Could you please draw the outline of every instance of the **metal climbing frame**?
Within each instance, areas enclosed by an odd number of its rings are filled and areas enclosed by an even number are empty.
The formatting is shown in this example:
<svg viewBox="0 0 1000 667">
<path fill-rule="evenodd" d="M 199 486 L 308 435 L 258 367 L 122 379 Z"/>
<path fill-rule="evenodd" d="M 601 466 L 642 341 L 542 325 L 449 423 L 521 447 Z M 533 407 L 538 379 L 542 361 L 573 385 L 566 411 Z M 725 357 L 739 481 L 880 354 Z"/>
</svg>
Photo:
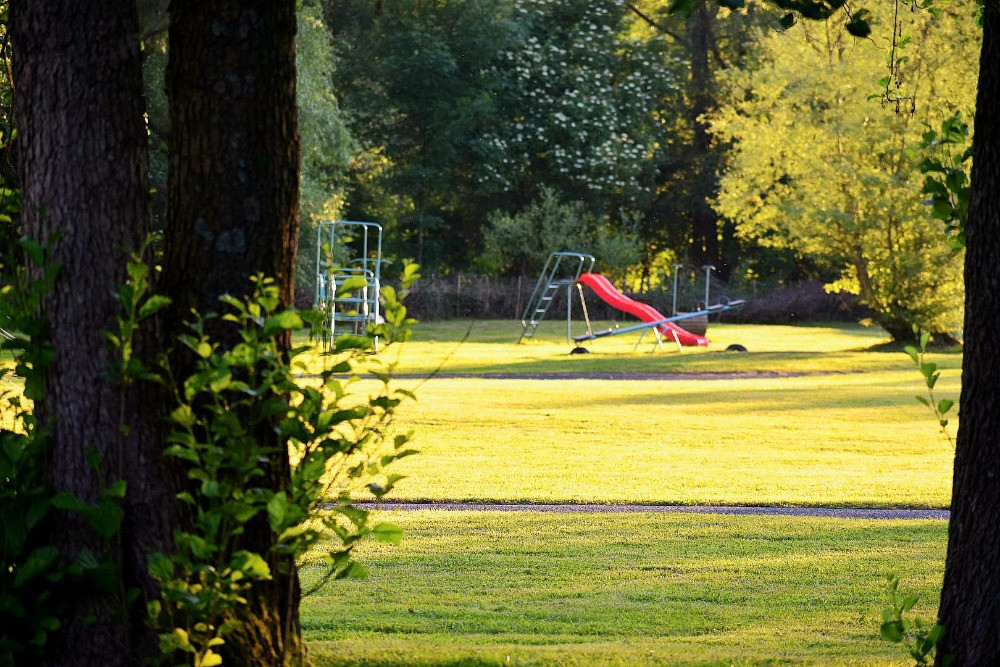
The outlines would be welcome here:
<svg viewBox="0 0 1000 667">
<path fill-rule="evenodd" d="M 382 256 L 382 227 L 378 223 L 341 220 L 333 222 L 320 222 L 317 231 L 316 289 L 314 301 L 316 308 L 327 314 L 331 348 L 336 336 L 346 334 L 367 335 L 369 326 L 378 323 L 381 319 L 379 308 Z M 357 287 L 349 292 L 338 296 L 336 289 L 346 281 L 353 280 Z M 360 256 L 344 260 L 338 259 L 338 254 L 355 252 L 359 250 Z M 377 336 L 372 339 L 374 348 L 377 352 L 378 342 Z"/>
<path fill-rule="evenodd" d="M 559 251 L 550 254 L 523 313 L 521 318 L 522 332 L 518 342 L 526 338 L 532 338 L 562 286 L 567 288 L 567 337 L 570 337 L 572 290 L 581 274 L 590 272 L 595 262 L 595 256 L 586 253 Z"/>
</svg>

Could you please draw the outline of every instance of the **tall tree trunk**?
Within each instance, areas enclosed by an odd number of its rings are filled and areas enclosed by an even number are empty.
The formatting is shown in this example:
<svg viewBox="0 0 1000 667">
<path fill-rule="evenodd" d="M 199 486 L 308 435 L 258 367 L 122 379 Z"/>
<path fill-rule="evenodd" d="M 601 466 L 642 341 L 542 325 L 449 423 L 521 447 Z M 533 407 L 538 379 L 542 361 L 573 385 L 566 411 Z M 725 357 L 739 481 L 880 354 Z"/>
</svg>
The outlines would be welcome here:
<svg viewBox="0 0 1000 667">
<path fill-rule="evenodd" d="M 955 656 L 955 666 L 1000 665 L 1000 435 L 1000 406 L 997 399 L 1000 382 L 1000 354 L 995 333 L 1000 325 L 1000 290 L 997 285 L 997 271 L 1000 266 L 1000 119 L 995 105 L 1000 96 L 1000 3 L 984 3 L 984 35 L 981 56 L 974 138 L 971 199 L 967 225 L 965 335 L 961 398 L 961 419 L 957 437 L 947 558 L 938 618 L 947 630 L 938 653 L 939 666 L 947 653 Z"/>
<path fill-rule="evenodd" d="M 717 179 L 709 129 L 703 117 L 715 104 L 712 92 L 714 85 L 709 63 L 711 20 L 706 0 L 701 0 L 686 25 L 687 46 L 691 65 L 691 76 L 689 84 L 690 120 L 693 130 L 694 163 L 691 206 L 692 233 L 691 260 L 700 265 L 711 264 L 721 268 L 722 264 L 718 235 L 718 218 L 708 201 L 717 191 Z"/>
<path fill-rule="evenodd" d="M 292 305 L 298 217 L 299 142 L 295 94 L 295 0 L 174 0 L 171 4 L 167 81 L 171 125 L 167 223 L 163 291 L 174 299 L 175 326 L 193 307 L 202 312 L 218 309 L 219 294 L 245 294 L 251 289 L 247 277 L 259 272 L 276 277 L 284 304 Z M 292 665 L 305 661 L 298 620 L 299 587 L 294 565 L 281 567 L 271 557 L 272 580 L 255 586 L 246 606 L 237 610 L 242 627 L 227 636 L 223 651 L 227 665 Z M 265 518 L 247 528 L 242 547 L 268 556 L 274 540 Z M 265 468 L 272 488 L 286 488 L 289 479 L 288 456 L 277 453 Z M 218 331 L 216 335 L 233 336 L 234 332 Z"/>
<path fill-rule="evenodd" d="M 161 509 L 165 494 L 158 476 L 158 450 L 147 425 L 133 423 L 130 436 L 124 437 L 121 424 L 136 412 L 136 396 L 126 395 L 112 377 L 113 354 L 104 336 L 121 310 L 112 293 L 125 281 L 125 256 L 143 245 L 149 229 L 147 155 L 137 18 L 134 0 L 53 0 L 45 2 L 14 1 L 11 5 L 11 32 L 14 49 L 15 104 L 19 123 L 19 154 L 23 183 L 23 221 L 26 234 L 46 244 L 54 242 L 51 260 L 61 266 L 58 280 L 43 305 L 56 355 L 48 373 L 46 397 L 35 404 L 35 412 L 52 436 L 50 480 L 57 492 L 69 492 L 90 503 L 98 501 L 101 490 L 120 478 L 128 484 L 122 533 L 110 542 L 97 536 L 76 516 L 56 514 L 50 540 L 70 559 L 86 549 L 120 563 L 123 582 L 118 593 L 88 598 L 64 624 L 61 643 L 50 655 L 50 664 L 105 665 L 139 664 L 155 644 L 142 623 L 143 610 L 127 615 L 123 591 L 136 585 L 149 594 L 155 593 L 145 567 L 145 549 L 160 546 L 169 529 Z M 100 473 L 85 462 L 87 452 L 95 452 L 101 459 Z"/>
</svg>

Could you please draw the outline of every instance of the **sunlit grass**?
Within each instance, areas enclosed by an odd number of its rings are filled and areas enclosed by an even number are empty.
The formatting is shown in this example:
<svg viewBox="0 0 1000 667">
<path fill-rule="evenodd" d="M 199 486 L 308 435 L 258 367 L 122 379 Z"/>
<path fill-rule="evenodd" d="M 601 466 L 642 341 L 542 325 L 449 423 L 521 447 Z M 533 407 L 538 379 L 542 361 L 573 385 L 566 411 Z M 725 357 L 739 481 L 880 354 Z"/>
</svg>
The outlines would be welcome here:
<svg viewBox="0 0 1000 667">
<path fill-rule="evenodd" d="M 810 373 L 821 372 L 860 372 L 910 368 L 908 357 L 898 352 L 870 352 L 870 348 L 887 343 L 889 338 L 878 328 L 852 325 L 779 326 L 712 324 L 707 332 L 712 344 L 707 348 L 685 348 L 681 353 L 673 343 L 664 343 L 663 350 L 654 348 L 652 334 L 648 333 L 636 350 L 639 334 L 623 334 L 584 343 L 590 354 L 569 355 L 573 345 L 567 344 L 565 322 L 544 321 L 534 338 L 517 344 L 522 329 L 519 322 L 486 320 L 420 323 L 414 330 L 414 339 L 401 347 L 390 347 L 382 353 L 385 358 L 398 362 L 397 371 L 403 374 L 427 375 L 436 371 L 446 374 L 496 375 L 501 374 L 627 372 L 662 373 L 754 372 Z M 960 354 L 939 354 L 942 367 L 957 368 L 960 363 Z M 724 349 L 735 342 L 749 349 L 747 353 L 727 353 Z M 594 329 L 608 328 L 610 322 L 594 323 Z M 576 323 L 574 333 L 582 333 L 582 324 Z"/>
<path fill-rule="evenodd" d="M 949 502 L 953 450 L 928 411 L 913 399 L 926 390 L 909 357 L 900 351 L 868 351 L 887 340 L 879 330 L 857 326 L 770 326 L 720 325 L 712 329 L 716 341 L 740 340 L 754 352 L 740 354 L 704 351 L 633 353 L 626 349 L 570 357 L 555 333 L 518 346 L 509 322 L 476 323 L 463 343 L 469 325 L 452 322 L 418 326 L 416 340 L 381 353 L 384 359 L 399 355 L 400 386 L 416 390 L 418 402 L 401 407 L 397 424 L 401 430 L 413 429 L 421 455 L 401 461 L 397 470 L 409 476 L 397 486 L 396 499 L 423 500 L 701 504 L 758 504 L 896 507 L 945 507 Z M 950 352 L 931 355 L 944 370 L 937 395 L 958 397 L 961 354 Z M 444 373 L 426 382 L 409 374 L 415 367 L 425 371 L 444 360 Z M 627 379 L 628 374 L 668 372 L 680 375 L 666 379 Z M 553 373 L 584 373 L 582 379 L 553 378 Z M 528 378 L 498 378 L 529 368 Z M 476 377 L 451 377 L 451 371 Z"/>
<path fill-rule="evenodd" d="M 929 414 L 912 397 L 921 391 L 921 378 L 912 370 L 859 374 L 723 380 L 519 380 L 435 379 L 420 386 L 417 401 L 400 409 L 399 428 L 414 430 L 419 455 L 400 462 L 398 469 L 410 476 L 398 485 L 396 498 L 427 499 L 614 503 L 759 504 L 944 507 L 949 503 L 953 450 Z M 940 395 L 958 395 L 957 372 L 941 381 Z"/>
<path fill-rule="evenodd" d="M 399 428 L 413 428 L 420 453 L 395 467 L 411 476 L 399 483 L 395 499 L 564 502 L 946 507 L 949 501 L 953 451 L 926 410 L 912 398 L 924 392 L 922 378 L 902 351 L 871 351 L 888 341 L 879 330 L 854 326 L 712 326 L 709 350 L 632 351 L 636 336 L 612 337 L 589 343 L 592 354 L 570 356 L 559 322 L 545 325 L 538 338 L 518 346 L 516 324 L 450 322 L 418 326 L 416 339 L 402 348 L 398 369 L 405 374 L 426 375 L 441 366 L 442 376 L 423 383 L 409 376 L 397 382 L 418 391 L 418 402 L 401 407 Z M 368 545 L 359 555 L 372 569 L 372 579 L 332 584 L 303 605 L 303 625 L 315 661 L 322 665 L 561 665 L 908 664 L 905 651 L 878 638 L 887 573 L 902 574 L 904 591 L 922 596 L 915 615 L 933 620 L 944 561 L 945 521 L 900 522 L 708 515 L 440 512 L 390 513 L 407 531 L 401 548 Z M 685 379 L 497 379 L 508 375 L 682 373 Z M 957 397 L 961 354 L 932 353 L 944 372 L 937 394 Z M 732 342 L 749 348 L 745 355 L 721 352 Z M 706 373 L 734 373 L 727 379 L 704 379 Z M 306 580 L 318 575 L 314 565 L 304 566 Z"/>
<path fill-rule="evenodd" d="M 359 555 L 373 573 L 369 580 L 336 582 L 305 601 L 302 621 L 313 659 L 320 665 L 381 665 L 802 664 L 906 665 L 902 649 L 878 638 L 879 617 L 886 600 L 884 575 L 889 572 L 905 573 L 904 590 L 922 595 L 914 614 L 932 619 L 943 565 L 947 526 L 941 521 L 852 521 L 805 518 L 631 514 L 619 515 L 474 512 L 400 512 L 381 517 L 402 524 L 407 534 L 401 547 L 366 546 Z M 307 582 L 317 575 L 316 565 L 302 569 Z"/>
</svg>

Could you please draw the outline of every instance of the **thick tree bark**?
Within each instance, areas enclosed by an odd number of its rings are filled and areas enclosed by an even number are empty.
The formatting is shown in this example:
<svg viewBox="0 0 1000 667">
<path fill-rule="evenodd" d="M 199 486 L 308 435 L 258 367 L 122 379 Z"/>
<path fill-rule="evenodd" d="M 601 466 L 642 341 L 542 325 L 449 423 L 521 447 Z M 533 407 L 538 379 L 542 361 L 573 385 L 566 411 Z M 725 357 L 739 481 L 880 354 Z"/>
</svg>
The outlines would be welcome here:
<svg viewBox="0 0 1000 667">
<path fill-rule="evenodd" d="M 171 528 L 162 507 L 166 497 L 158 448 L 147 423 L 138 423 L 137 395 L 126 394 L 112 378 L 113 353 L 104 335 L 121 311 L 113 292 L 124 282 L 127 253 L 141 248 L 149 230 L 146 141 L 137 17 L 133 0 L 52 0 L 48 2 L 12 2 L 11 31 L 14 47 L 15 102 L 19 124 L 19 153 L 23 184 L 23 221 L 26 234 L 46 244 L 55 240 L 51 260 L 61 266 L 58 280 L 43 305 L 56 355 L 47 377 L 47 394 L 34 408 L 52 436 L 50 480 L 57 492 L 69 492 L 90 503 L 98 501 L 101 490 L 120 478 L 128 483 L 121 534 L 109 542 L 95 535 L 75 515 L 57 514 L 50 539 L 71 559 L 85 549 L 115 559 L 121 566 L 122 586 L 113 595 L 90 597 L 64 625 L 61 644 L 50 654 L 50 664 L 101 665 L 141 664 L 156 641 L 143 627 L 141 604 L 125 611 L 124 590 L 137 586 L 148 594 L 156 592 L 146 572 L 146 550 L 161 547 Z M 90 450 L 101 456 L 101 474 L 84 461 Z M 132 427 L 127 438 L 120 429 L 124 421 Z"/>
<path fill-rule="evenodd" d="M 248 277 L 259 272 L 276 278 L 284 304 L 292 305 L 298 217 L 299 142 L 295 95 L 295 0 L 174 0 L 171 4 L 167 82 L 171 121 L 169 177 L 163 291 L 174 299 L 174 326 L 194 308 L 202 312 L 219 309 L 218 296 L 224 293 L 239 295 L 250 292 Z M 274 580 L 256 585 L 247 605 L 237 610 L 242 627 L 227 636 L 222 651 L 228 665 L 290 665 L 304 662 L 298 615 L 299 589 L 294 564 L 282 574 L 272 556 L 270 564 Z M 248 527 L 241 547 L 269 556 L 274 541 L 265 518 Z M 289 478 L 288 457 L 277 453 L 265 471 L 272 489 L 286 488 Z M 232 337 L 235 332 L 219 330 L 213 334 Z"/>
<path fill-rule="evenodd" d="M 955 666 L 984 666 L 1000 665 L 1000 399 L 1000 361 L 996 333 L 1000 322 L 1000 119 L 995 103 L 1000 97 L 1000 4 L 988 1 L 984 6 L 984 37 L 982 46 L 973 151 L 972 192 L 967 227 L 965 332 L 961 400 L 961 419 L 957 437 L 947 559 L 938 619 L 947 630 L 937 656 L 939 666 L 947 654 L 955 655 Z"/>
<path fill-rule="evenodd" d="M 248 292 L 248 276 L 261 271 L 277 279 L 285 302 L 291 304 L 298 221 L 298 172 L 299 144 L 295 98 L 295 65 L 294 61 L 295 3 L 290 0 L 219 1 L 177 0 L 171 3 L 170 47 L 167 81 L 171 121 L 165 289 L 179 300 L 178 312 L 186 313 L 189 307 L 215 308 L 219 294 Z"/>
</svg>

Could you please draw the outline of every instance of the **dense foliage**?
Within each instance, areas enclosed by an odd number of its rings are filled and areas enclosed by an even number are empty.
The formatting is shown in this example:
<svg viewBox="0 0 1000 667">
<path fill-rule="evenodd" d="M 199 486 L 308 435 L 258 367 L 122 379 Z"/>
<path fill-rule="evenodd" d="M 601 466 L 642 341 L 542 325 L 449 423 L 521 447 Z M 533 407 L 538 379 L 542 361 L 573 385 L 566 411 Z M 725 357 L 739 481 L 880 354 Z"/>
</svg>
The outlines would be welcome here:
<svg viewBox="0 0 1000 667">
<path fill-rule="evenodd" d="M 957 111 L 968 114 L 980 34 L 967 12 L 946 4 L 925 13 L 892 3 L 853 14 L 853 21 L 802 22 L 769 3 L 682 3 L 690 18 L 678 14 L 674 3 L 650 0 L 635 3 L 532 0 L 408 0 L 394 4 L 323 0 L 324 17 L 332 32 L 337 61 L 330 78 L 356 149 L 343 208 L 346 218 L 379 220 L 386 226 L 388 255 L 419 257 L 432 272 L 530 273 L 540 256 L 574 241 L 640 289 L 663 284 L 676 260 L 716 264 L 723 280 L 783 283 L 810 278 L 857 293 L 894 335 L 908 336 L 913 323 L 940 332 L 959 333 L 960 262 L 939 239 L 945 198 L 952 202 L 940 140 L 921 142 L 921 136 Z M 559 202 L 567 219 L 541 230 L 539 213 Z M 627 252 L 604 250 L 613 236 Z M 932 210 L 923 204 L 928 195 L 941 201 Z M 836 8 L 820 2 L 824 16 Z"/>
<path fill-rule="evenodd" d="M 973 60 L 956 61 L 947 50 L 975 46 L 975 26 L 964 17 L 945 14 L 935 20 L 928 14 L 906 15 L 905 33 L 915 35 L 908 61 L 898 65 L 907 80 L 910 112 L 900 113 L 885 108 L 877 95 L 866 97 L 874 88 L 868 73 L 877 72 L 886 55 L 876 44 L 851 37 L 843 27 L 830 24 L 799 24 L 782 34 L 761 35 L 760 44 L 767 56 L 757 68 L 729 73 L 725 81 L 735 102 L 714 114 L 716 135 L 733 142 L 735 148 L 715 207 L 737 223 L 740 236 L 761 244 L 791 249 L 842 273 L 833 286 L 858 294 L 880 322 L 896 339 L 910 338 L 913 324 L 938 332 L 957 332 L 961 326 L 961 258 L 943 242 L 940 223 L 933 219 L 921 193 L 924 177 L 917 165 L 921 135 L 955 109 L 970 107 L 976 71 Z M 886 25 L 891 26 L 891 15 L 885 11 Z"/>
</svg>

